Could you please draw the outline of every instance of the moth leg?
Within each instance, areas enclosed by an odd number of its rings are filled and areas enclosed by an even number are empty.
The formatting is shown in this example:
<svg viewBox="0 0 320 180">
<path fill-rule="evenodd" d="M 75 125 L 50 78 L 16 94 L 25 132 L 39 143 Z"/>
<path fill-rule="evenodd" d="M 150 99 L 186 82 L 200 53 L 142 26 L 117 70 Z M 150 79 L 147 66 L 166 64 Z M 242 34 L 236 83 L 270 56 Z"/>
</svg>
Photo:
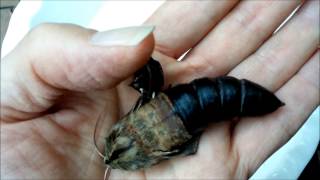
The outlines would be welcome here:
<svg viewBox="0 0 320 180">
<path fill-rule="evenodd" d="M 132 107 L 131 112 L 133 112 L 140 108 L 141 107 L 143 103 L 143 99 L 142 96 L 140 96 L 133 108 Z"/>
<path fill-rule="evenodd" d="M 141 106 L 150 101 L 151 98 L 153 99 L 155 95 L 154 91 L 152 94 L 152 97 L 150 98 L 149 96 L 145 95 L 143 91 L 142 91 L 141 95 L 132 109 L 131 112 L 135 111 L 141 107 Z"/>
<path fill-rule="evenodd" d="M 199 133 L 194 136 L 188 141 L 182 145 L 170 151 L 157 151 L 153 153 L 156 157 L 162 157 L 165 159 L 169 159 L 175 156 L 180 155 L 178 156 L 183 156 L 192 155 L 196 153 L 197 151 L 200 139 L 202 133 Z"/>
<path fill-rule="evenodd" d="M 160 157 L 165 160 L 166 159 L 170 159 L 175 156 L 180 154 L 180 150 L 179 149 L 175 149 L 171 151 L 156 151 L 151 154 L 155 157 Z"/>
<path fill-rule="evenodd" d="M 183 155 L 192 155 L 196 153 L 198 148 L 199 143 L 201 135 L 203 134 L 201 133 L 199 133 L 195 135 L 188 141 L 180 147 L 178 148 L 181 150 L 180 154 Z"/>
</svg>

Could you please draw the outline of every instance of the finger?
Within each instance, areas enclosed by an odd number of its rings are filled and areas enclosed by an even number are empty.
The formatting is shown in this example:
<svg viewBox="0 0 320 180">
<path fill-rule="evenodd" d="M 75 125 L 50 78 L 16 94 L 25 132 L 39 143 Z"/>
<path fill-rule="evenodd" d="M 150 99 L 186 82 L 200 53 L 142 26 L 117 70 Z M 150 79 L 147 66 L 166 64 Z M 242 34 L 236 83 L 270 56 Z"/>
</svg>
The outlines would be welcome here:
<svg viewBox="0 0 320 180">
<path fill-rule="evenodd" d="M 21 43 L 6 57 L 1 62 L 1 118 L 8 118 L 13 114 L 20 118 L 34 115 L 44 111 L 50 107 L 58 97 L 59 97 L 66 91 L 77 91 L 84 92 L 90 90 L 110 88 L 133 73 L 147 62 L 153 49 L 154 42 L 152 34 L 152 27 L 135 27 L 104 32 L 100 33 L 77 26 L 57 24 L 46 24 L 37 28 L 27 35 Z"/>
<path fill-rule="evenodd" d="M 144 171 L 125 171 L 116 169 L 112 169 L 110 174 L 109 179 L 120 179 L 124 180 L 129 179 L 133 179 L 146 180 L 147 178 L 145 176 Z"/>
<path fill-rule="evenodd" d="M 156 25 L 155 33 L 156 45 L 155 49 L 167 55 L 172 57 L 177 58 L 187 50 L 192 47 L 204 37 L 219 21 L 222 17 L 226 15 L 231 8 L 238 2 L 234 0 L 232 1 L 203 1 L 199 2 L 195 1 L 185 1 L 179 2 L 171 1 L 167 2 L 162 6 L 147 20 L 146 24 Z"/>
<path fill-rule="evenodd" d="M 316 5 L 316 1 L 310 1 L 305 4 L 286 25 L 269 40 L 255 53 L 246 60 L 244 61 L 229 73 L 229 75 L 249 79 L 258 83 L 273 91 L 277 89 L 295 74 L 317 49 L 319 36 L 319 6 Z M 302 27 L 304 31 L 301 31 Z"/>
<path fill-rule="evenodd" d="M 304 67 L 280 89 L 276 94 L 276 95 L 287 104 L 278 111 L 262 119 L 260 118 L 255 118 L 243 120 L 236 128 L 235 133 L 235 146 L 243 159 L 244 166 L 248 167 L 249 174 L 251 174 L 259 167 L 261 163 L 289 139 L 303 123 L 312 112 L 319 104 L 319 78 L 319 60 L 320 54 L 319 50 Z M 254 150 L 255 154 L 251 154 Z"/>
<path fill-rule="evenodd" d="M 172 71 L 167 72 L 178 81 L 187 82 L 196 77 L 207 76 L 216 76 L 225 74 L 228 72 L 241 61 L 256 50 L 275 30 L 283 21 L 298 5 L 300 1 L 294 0 L 296 1 L 243 1 L 225 18 L 194 48 L 190 51 L 184 61 L 180 63 L 170 64 L 175 67 L 167 67 Z"/>
</svg>

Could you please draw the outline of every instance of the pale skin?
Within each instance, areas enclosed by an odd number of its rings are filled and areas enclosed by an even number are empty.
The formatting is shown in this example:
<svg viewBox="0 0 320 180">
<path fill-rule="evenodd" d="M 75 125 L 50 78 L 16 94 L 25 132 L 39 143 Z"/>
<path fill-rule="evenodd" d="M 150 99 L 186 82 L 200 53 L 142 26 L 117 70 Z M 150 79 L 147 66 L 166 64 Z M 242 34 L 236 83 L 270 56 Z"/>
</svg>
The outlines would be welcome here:
<svg viewBox="0 0 320 180">
<path fill-rule="evenodd" d="M 262 117 L 240 119 L 211 125 L 201 137 L 198 151 L 196 155 L 172 159 L 144 171 L 130 172 L 111 170 L 110 179 L 143 179 L 166 178 L 172 179 L 189 177 L 195 179 L 203 178 L 232 179 L 247 178 L 255 172 L 262 162 L 286 142 L 299 128 L 318 105 L 319 99 L 319 1 L 309 1 L 304 3 L 296 15 L 276 33 L 272 34 L 285 18 L 299 5 L 299 1 L 208 1 L 204 2 L 185 1 L 164 3 L 145 23 L 157 26 L 155 32 L 143 40 L 139 45 L 130 47 L 100 47 L 89 45 L 88 40 L 95 31 L 72 25 L 60 24 L 51 24 L 41 25 L 34 29 L 19 43 L 15 49 L 1 60 L 1 179 L 102 179 L 105 168 L 102 160 L 95 151 L 92 139 L 93 130 L 99 113 L 104 110 L 107 116 L 105 120 L 109 127 L 131 108 L 137 95 L 127 85 L 131 75 L 146 62 L 151 55 L 162 63 L 167 84 L 174 84 L 188 81 L 203 76 L 213 77 L 221 75 L 229 75 L 254 81 L 274 92 L 286 105 L 273 113 Z M 174 61 L 191 47 L 192 49 L 181 63 Z"/>
</svg>

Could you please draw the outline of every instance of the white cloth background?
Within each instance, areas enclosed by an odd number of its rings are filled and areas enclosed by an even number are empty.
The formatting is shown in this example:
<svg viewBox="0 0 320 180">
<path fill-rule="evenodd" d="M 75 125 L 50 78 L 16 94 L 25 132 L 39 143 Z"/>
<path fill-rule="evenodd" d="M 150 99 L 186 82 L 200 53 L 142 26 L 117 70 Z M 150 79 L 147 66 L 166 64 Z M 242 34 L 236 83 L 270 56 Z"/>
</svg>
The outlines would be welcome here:
<svg viewBox="0 0 320 180">
<path fill-rule="evenodd" d="M 3 43 L 1 56 L 3 57 L 15 47 L 16 45 L 31 28 L 42 22 L 53 22 L 74 23 L 86 27 L 96 29 L 100 31 L 115 28 L 133 25 L 138 25 L 144 22 L 164 1 L 86 1 L 82 0 L 64 1 L 38 1 L 23 1 L 19 3 L 14 12 L 10 21 L 7 33 Z M 310 160 L 319 142 L 319 128 L 320 124 L 319 119 L 319 106 L 296 134 L 293 138 L 264 162 L 250 179 L 295 179 L 299 176 L 309 160 Z"/>
</svg>

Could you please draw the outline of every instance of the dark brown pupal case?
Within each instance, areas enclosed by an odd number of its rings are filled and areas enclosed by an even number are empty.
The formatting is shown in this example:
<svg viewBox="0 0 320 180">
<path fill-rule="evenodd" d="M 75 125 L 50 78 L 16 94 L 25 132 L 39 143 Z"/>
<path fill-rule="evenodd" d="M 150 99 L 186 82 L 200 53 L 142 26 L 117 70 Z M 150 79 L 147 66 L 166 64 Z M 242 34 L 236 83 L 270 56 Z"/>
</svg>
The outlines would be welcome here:
<svg viewBox="0 0 320 180">
<path fill-rule="evenodd" d="M 136 110 L 131 112 L 121 119 L 111 130 L 106 138 L 105 155 L 105 163 L 110 165 L 113 168 L 128 170 L 135 170 L 147 168 L 163 160 L 171 158 L 178 155 L 188 155 L 196 153 L 200 136 L 207 124 L 229 119 L 233 117 L 256 116 L 263 115 L 274 111 L 284 104 L 272 93 L 260 86 L 247 80 L 241 80 L 231 77 L 225 77 L 211 78 L 205 78 L 197 79 L 188 84 L 181 84 L 161 92 L 153 99 Z"/>
<path fill-rule="evenodd" d="M 212 78 L 205 78 L 197 79 L 188 84 L 182 84 L 166 90 L 165 92 L 173 104 L 174 110 L 182 120 L 185 126 L 191 134 L 195 134 L 202 130 L 211 122 L 215 122 L 235 117 L 252 116 L 257 116 L 266 114 L 274 111 L 281 106 L 284 105 L 275 95 L 260 85 L 244 79 L 240 80 L 233 77 L 223 76 L 224 77 Z"/>
</svg>

